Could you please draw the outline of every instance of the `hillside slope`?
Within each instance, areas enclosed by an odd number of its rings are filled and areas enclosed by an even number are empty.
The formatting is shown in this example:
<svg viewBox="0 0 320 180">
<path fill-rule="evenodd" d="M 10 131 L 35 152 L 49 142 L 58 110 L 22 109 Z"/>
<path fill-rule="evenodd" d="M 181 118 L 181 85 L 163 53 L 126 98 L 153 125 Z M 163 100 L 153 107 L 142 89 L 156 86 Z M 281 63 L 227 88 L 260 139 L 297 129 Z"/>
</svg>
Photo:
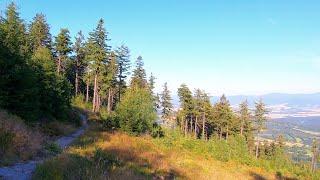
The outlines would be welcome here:
<svg viewBox="0 0 320 180">
<path fill-rule="evenodd" d="M 100 131 L 101 127 L 97 124 L 91 125 L 89 130 L 70 148 L 58 157 L 48 161 L 38 168 L 33 179 L 55 179 L 61 177 L 66 177 L 72 179 L 77 179 L 83 177 L 98 179 L 171 179 L 175 178 L 184 179 L 265 179 L 277 179 L 281 174 L 272 171 L 268 172 L 262 168 L 252 167 L 235 162 L 224 162 L 216 160 L 200 152 L 191 151 L 186 147 L 182 147 L 181 144 L 167 144 L 174 142 L 166 138 L 158 139 L 154 139 L 149 136 L 139 136 L 141 137 L 131 136 L 118 131 L 112 132 Z"/>
</svg>

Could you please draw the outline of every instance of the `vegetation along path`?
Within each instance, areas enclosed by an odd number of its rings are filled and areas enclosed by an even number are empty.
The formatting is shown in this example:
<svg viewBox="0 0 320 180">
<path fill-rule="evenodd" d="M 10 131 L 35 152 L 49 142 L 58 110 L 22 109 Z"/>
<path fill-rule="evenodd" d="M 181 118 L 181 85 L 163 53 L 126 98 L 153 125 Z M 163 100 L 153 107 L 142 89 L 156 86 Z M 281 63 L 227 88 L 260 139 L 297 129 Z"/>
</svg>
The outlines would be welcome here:
<svg viewBox="0 0 320 180">
<path fill-rule="evenodd" d="M 0 168 L 0 179 L 2 178 L 6 179 L 23 180 L 30 179 L 32 174 L 36 168 L 37 164 L 41 163 L 45 160 L 43 158 L 42 160 L 30 161 L 22 163 L 18 163 L 12 166 Z M 55 141 L 58 146 L 62 149 L 64 149 L 68 147 L 75 139 L 76 138 L 83 134 L 85 130 L 87 127 L 87 120 L 86 116 L 81 114 L 80 116 L 83 123 L 82 127 L 72 134 L 68 136 L 65 136 L 60 138 Z"/>
</svg>

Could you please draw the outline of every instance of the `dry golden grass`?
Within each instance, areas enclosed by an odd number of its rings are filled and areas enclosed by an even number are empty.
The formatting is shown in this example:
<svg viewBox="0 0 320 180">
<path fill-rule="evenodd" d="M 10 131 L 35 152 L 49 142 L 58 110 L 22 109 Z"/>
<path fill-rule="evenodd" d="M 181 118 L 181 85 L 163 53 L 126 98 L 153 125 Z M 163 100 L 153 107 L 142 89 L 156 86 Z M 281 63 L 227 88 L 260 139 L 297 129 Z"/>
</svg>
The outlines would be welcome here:
<svg viewBox="0 0 320 180">
<path fill-rule="evenodd" d="M 112 154 L 125 164 L 125 166 L 116 169 L 106 176 L 110 179 L 143 179 L 152 177 L 154 179 L 171 179 L 175 177 L 179 179 L 215 179 L 219 180 L 240 179 L 275 179 L 274 174 L 266 172 L 263 169 L 250 167 L 231 162 L 223 162 L 217 161 L 211 158 L 206 158 L 200 155 L 195 155 L 194 153 L 182 150 L 174 147 L 170 148 L 159 145 L 149 136 L 139 136 L 141 137 L 130 136 L 124 133 L 118 132 L 107 132 L 97 131 L 97 127 L 93 127 L 84 135 L 83 135 L 77 143 L 66 152 L 67 153 L 75 154 L 88 157 L 92 155 L 97 148 L 101 148 L 106 153 Z M 148 176 L 143 176 L 146 178 L 137 175 L 136 171 Z"/>
<path fill-rule="evenodd" d="M 18 117 L 7 113 L 6 111 L 0 110 L 0 136 L 1 134 L 0 143 L 0 164 L 7 165 L 16 161 L 21 160 L 27 160 L 31 158 L 35 155 L 41 150 L 44 139 L 42 134 L 37 131 L 33 131 L 32 129 L 25 125 L 25 123 Z"/>
</svg>

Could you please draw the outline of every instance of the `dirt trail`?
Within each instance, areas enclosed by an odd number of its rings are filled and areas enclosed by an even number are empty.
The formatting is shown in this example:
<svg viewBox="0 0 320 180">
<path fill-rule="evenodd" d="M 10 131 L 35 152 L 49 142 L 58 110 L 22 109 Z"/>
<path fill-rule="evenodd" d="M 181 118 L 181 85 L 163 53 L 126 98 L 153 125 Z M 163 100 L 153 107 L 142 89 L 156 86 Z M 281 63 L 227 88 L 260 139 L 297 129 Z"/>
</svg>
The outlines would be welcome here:
<svg viewBox="0 0 320 180">
<path fill-rule="evenodd" d="M 0 179 L 13 180 L 26 180 L 30 179 L 32 174 L 36 168 L 37 164 L 41 163 L 45 160 L 43 158 L 42 160 L 23 162 L 25 163 L 18 163 L 14 165 L 7 167 L 1 167 L 0 170 Z M 67 148 L 76 138 L 83 134 L 85 130 L 87 127 L 87 120 L 85 115 L 80 115 L 83 124 L 82 127 L 77 130 L 77 131 L 70 135 L 66 136 L 60 138 L 55 141 L 58 146 L 63 149 Z"/>
</svg>

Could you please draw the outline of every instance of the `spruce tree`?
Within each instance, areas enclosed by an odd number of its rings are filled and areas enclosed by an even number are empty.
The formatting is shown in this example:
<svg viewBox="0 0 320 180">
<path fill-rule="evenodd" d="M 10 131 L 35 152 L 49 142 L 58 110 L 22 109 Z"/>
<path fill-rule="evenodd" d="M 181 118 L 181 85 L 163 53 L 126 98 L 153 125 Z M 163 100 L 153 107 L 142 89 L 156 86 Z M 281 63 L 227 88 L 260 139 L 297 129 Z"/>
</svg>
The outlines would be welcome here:
<svg viewBox="0 0 320 180">
<path fill-rule="evenodd" d="M 168 119 L 172 114 L 172 110 L 173 106 L 171 102 L 172 100 L 169 89 L 168 90 L 167 83 L 165 83 L 163 87 L 163 90 L 161 94 L 161 100 L 162 114 L 162 118 L 166 120 L 168 120 Z"/>
<path fill-rule="evenodd" d="M 122 94 L 125 92 L 123 91 L 126 86 L 125 80 L 130 73 L 129 71 L 130 69 L 130 52 L 127 46 L 122 45 L 115 50 L 115 52 L 117 59 L 118 72 L 117 76 L 118 80 L 118 101 L 121 101 L 121 94 Z"/>
<path fill-rule="evenodd" d="M 12 54 L 16 54 L 22 56 L 22 57 L 26 57 L 28 53 L 28 48 L 27 44 L 26 31 L 25 25 L 22 19 L 20 18 L 19 13 L 17 10 L 17 6 L 12 2 L 8 6 L 5 12 L 5 16 L 2 20 L 1 27 L 0 25 L 0 30 L 3 34 L 2 40 L 4 44 Z"/>
<path fill-rule="evenodd" d="M 57 63 L 57 73 L 59 74 L 65 70 L 65 64 L 68 58 L 69 53 L 72 51 L 71 43 L 71 39 L 69 34 L 69 30 L 64 28 L 60 30 L 60 32 L 56 38 L 55 36 L 55 41 L 54 46 L 55 44 L 55 50 L 57 54 L 58 58 Z"/>
<path fill-rule="evenodd" d="M 267 111 L 266 106 L 263 102 L 261 98 L 259 101 L 255 103 L 255 115 L 254 113 L 255 128 L 257 135 L 265 128 L 265 123 L 267 119 L 266 114 L 267 116 Z M 256 158 L 258 158 L 259 152 L 259 146 L 260 142 L 258 139 L 256 149 Z"/>
<path fill-rule="evenodd" d="M 80 30 L 75 38 L 75 42 L 73 48 L 75 55 L 75 60 L 74 64 L 75 68 L 75 95 L 78 95 L 79 90 L 80 82 L 79 82 L 83 75 L 86 64 L 85 63 L 85 49 L 84 44 L 85 46 L 84 37 L 81 30 Z"/>
<path fill-rule="evenodd" d="M 27 63 L 27 55 L 25 49 L 25 33 L 23 21 L 20 18 L 15 3 L 10 3 L 5 13 L 5 16 L 0 18 L 0 107 L 20 116 L 26 120 L 37 120 L 39 117 L 39 108 L 40 104 L 38 95 L 39 91 L 38 84 L 38 77 L 34 73 Z"/>
<path fill-rule="evenodd" d="M 50 29 L 48 24 L 46 21 L 45 15 L 41 14 L 36 14 L 36 15 L 30 25 L 29 30 L 29 42 L 31 47 L 31 51 L 33 51 L 33 52 L 38 49 L 38 47 L 42 46 L 46 47 L 51 50 L 52 50 L 52 37 L 50 33 Z"/>
<path fill-rule="evenodd" d="M 97 26 L 94 31 L 90 33 L 90 36 L 88 42 L 86 46 L 86 51 L 87 49 L 86 56 L 87 62 L 89 63 L 89 67 L 90 71 L 87 72 L 92 72 L 94 79 L 93 97 L 92 104 L 93 104 L 92 111 L 95 112 L 99 111 L 101 103 L 101 93 L 100 95 L 101 82 L 103 79 L 103 75 L 105 74 L 108 63 L 108 58 L 109 52 L 108 50 L 110 46 L 107 45 L 107 41 L 108 41 L 106 29 L 104 27 L 104 23 L 103 19 L 100 19 Z"/>
<path fill-rule="evenodd" d="M 240 135 L 244 135 L 245 132 L 249 133 L 251 130 L 251 122 L 250 120 L 251 114 L 248 107 L 248 103 L 247 100 L 246 100 L 241 103 L 240 103 L 239 107 L 240 121 Z"/>
<path fill-rule="evenodd" d="M 184 132 L 184 133 L 186 136 L 189 129 L 189 124 L 193 123 L 192 122 L 194 105 L 194 102 L 191 91 L 190 90 L 187 86 L 186 84 L 182 84 L 178 89 L 178 93 L 180 104 L 180 106 L 182 110 L 182 114 L 183 122 L 181 122 L 181 126 L 183 126 Z"/>
<path fill-rule="evenodd" d="M 144 66 L 143 60 L 141 56 L 139 56 L 136 61 L 136 66 L 133 72 L 133 75 L 131 81 L 131 87 L 146 88 L 148 84 L 146 78 L 146 74 L 145 70 L 143 66 Z"/>
<path fill-rule="evenodd" d="M 230 133 L 230 130 L 233 128 L 234 124 L 234 115 L 232 110 L 230 104 L 225 95 L 222 95 L 219 102 L 215 105 L 215 118 L 216 124 L 219 130 L 219 138 L 222 139 L 222 135 L 225 134 L 225 137 L 227 140 Z"/>
</svg>

